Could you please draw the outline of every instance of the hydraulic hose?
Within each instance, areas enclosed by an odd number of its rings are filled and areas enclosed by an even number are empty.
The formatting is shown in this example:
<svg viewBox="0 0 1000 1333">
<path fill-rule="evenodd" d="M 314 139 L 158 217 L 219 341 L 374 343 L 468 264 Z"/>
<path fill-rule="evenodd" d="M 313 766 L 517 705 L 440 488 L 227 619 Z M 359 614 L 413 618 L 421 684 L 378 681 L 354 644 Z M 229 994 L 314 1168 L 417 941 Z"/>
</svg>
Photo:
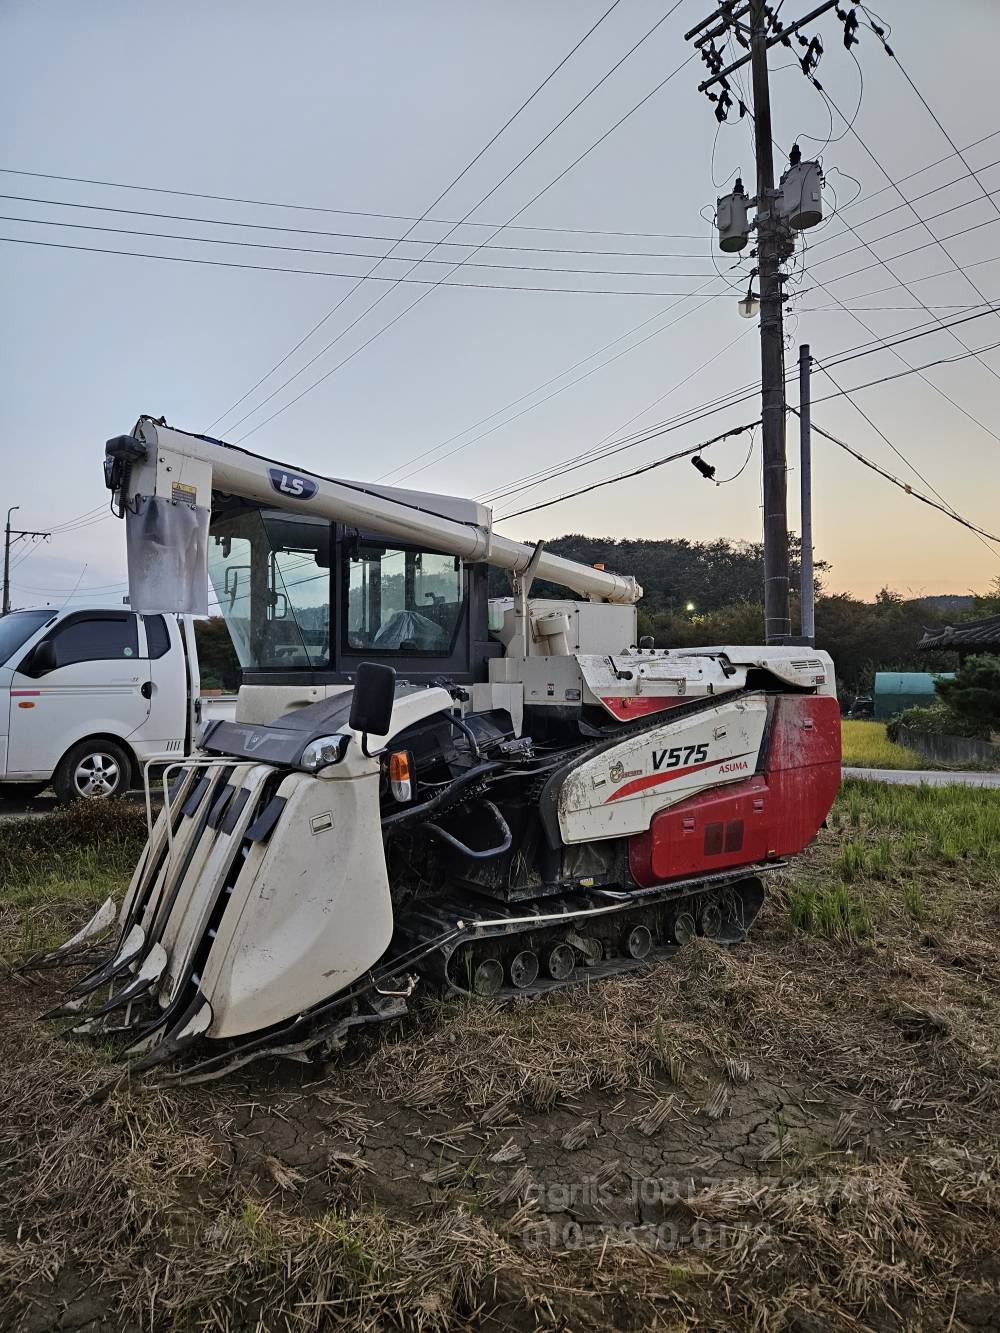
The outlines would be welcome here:
<svg viewBox="0 0 1000 1333">
<path fill-rule="evenodd" d="M 465 856 L 477 860 L 489 859 L 502 854 L 510 849 L 513 839 L 510 828 L 497 806 L 492 801 L 484 800 L 483 805 L 492 813 L 501 835 L 500 843 L 492 847 L 481 849 L 472 848 L 455 836 L 435 823 L 428 822 L 426 828 L 428 832 L 449 844 Z"/>
</svg>

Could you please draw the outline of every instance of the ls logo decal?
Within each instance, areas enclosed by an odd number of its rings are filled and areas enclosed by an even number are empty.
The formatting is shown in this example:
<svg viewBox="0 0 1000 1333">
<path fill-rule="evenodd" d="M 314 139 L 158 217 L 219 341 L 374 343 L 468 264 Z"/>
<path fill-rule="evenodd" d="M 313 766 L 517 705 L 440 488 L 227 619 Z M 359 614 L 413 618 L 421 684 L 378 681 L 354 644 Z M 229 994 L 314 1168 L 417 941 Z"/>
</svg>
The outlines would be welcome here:
<svg viewBox="0 0 1000 1333">
<path fill-rule="evenodd" d="M 273 488 L 280 496 L 301 500 L 307 500 L 314 496 L 318 488 L 316 482 L 306 477 L 278 468 L 268 468 L 268 474 Z"/>
</svg>

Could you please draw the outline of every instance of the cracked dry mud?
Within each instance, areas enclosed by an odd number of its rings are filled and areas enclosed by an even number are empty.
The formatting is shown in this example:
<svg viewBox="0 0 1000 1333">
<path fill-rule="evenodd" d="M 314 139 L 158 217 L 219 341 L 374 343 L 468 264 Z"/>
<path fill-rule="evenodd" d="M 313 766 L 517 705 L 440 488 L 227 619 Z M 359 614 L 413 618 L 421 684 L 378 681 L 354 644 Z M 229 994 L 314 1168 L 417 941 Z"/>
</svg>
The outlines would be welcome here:
<svg viewBox="0 0 1000 1333">
<path fill-rule="evenodd" d="M 778 884 L 748 944 L 729 953 L 702 941 L 640 975 L 506 1007 L 428 1000 L 409 1020 L 365 1039 L 328 1067 L 259 1065 L 217 1086 L 163 1091 L 150 1083 L 121 1089 L 100 1107 L 82 1101 L 107 1075 L 108 1063 L 39 1029 L 32 1016 L 50 1001 L 49 983 L 2 978 L 5 1215 L 0 1234 L 0 1326 L 23 1333 L 63 1330 L 412 1328 L 565 1329 L 1000 1329 L 1000 1115 L 998 885 L 972 883 L 958 871 L 949 890 L 960 904 L 945 930 L 889 912 L 870 943 L 824 942 L 791 930 Z M 798 879 L 825 876 L 835 837 L 827 832 L 793 872 Z"/>
</svg>

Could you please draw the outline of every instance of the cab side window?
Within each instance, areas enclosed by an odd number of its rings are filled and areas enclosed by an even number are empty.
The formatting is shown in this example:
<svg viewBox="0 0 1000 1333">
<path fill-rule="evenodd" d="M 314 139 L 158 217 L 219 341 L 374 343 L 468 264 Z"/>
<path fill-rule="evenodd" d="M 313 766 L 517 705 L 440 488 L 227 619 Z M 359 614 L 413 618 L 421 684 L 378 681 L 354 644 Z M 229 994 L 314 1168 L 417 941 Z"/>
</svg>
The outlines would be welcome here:
<svg viewBox="0 0 1000 1333">
<path fill-rule="evenodd" d="M 135 615 L 114 616 L 89 616 L 57 628 L 51 637 L 55 651 L 57 667 L 64 667 L 78 662 L 134 659 L 138 657 L 138 641 Z"/>
<path fill-rule="evenodd" d="M 143 617 L 146 633 L 147 645 L 147 655 L 149 659 L 157 659 L 163 656 L 169 651 L 170 643 L 168 630 L 163 615 L 147 615 Z"/>
</svg>

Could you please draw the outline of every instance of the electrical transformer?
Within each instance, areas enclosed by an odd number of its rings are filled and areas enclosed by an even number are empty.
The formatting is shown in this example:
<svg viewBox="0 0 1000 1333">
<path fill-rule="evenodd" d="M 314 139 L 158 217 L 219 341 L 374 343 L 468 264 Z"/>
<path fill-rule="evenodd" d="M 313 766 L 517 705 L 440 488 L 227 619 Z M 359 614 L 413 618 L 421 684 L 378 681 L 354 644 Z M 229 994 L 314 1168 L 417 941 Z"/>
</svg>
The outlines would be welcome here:
<svg viewBox="0 0 1000 1333">
<path fill-rule="evenodd" d="M 776 201 L 778 215 L 792 230 L 801 231 L 817 225 L 822 219 L 822 170 L 819 162 L 795 160 L 794 154 L 790 165 L 780 178 L 780 192 Z"/>
<path fill-rule="evenodd" d="M 748 243 L 750 230 L 747 214 L 750 201 L 743 189 L 742 181 L 738 178 L 733 192 L 717 199 L 717 208 L 716 219 L 719 236 L 719 245 L 722 252 L 733 253 L 742 250 Z"/>
</svg>

